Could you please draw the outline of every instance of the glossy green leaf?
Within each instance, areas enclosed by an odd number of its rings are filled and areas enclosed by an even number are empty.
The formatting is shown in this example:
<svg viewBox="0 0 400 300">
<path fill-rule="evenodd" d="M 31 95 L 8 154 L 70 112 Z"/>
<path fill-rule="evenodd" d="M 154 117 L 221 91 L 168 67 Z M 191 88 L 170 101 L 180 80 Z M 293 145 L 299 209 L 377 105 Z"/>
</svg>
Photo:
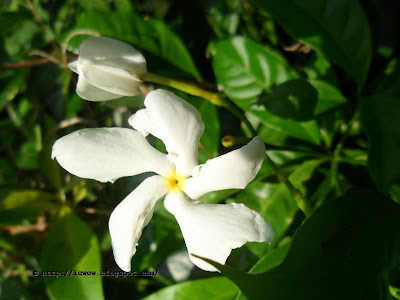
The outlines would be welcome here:
<svg viewBox="0 0 400 300">
<path fill-rule="evenodd" d="M 45 212 L 56 208 L 57 206 L 51 201 L 54 197 L 50 194 L 42 191 L 29 189 L 20 189 L 8 187 L 0 188 L 0 225 L 22 224 L 25 221 L 33 221 L 37 219 L 37 217 Z"/>
<path fill-rule="evenodd" d="M 269 247 L 274 247 L 284 233 L 287 228 L 292 224 L 294 216 L 298 210 L 298 207 L 296 202 L 291 196 L 284 184 L 275 184 L 259 182 L 253 182 L 244 190 L 238 194 L 234 201 L 242 203 L 251 209 L 258 212 L 267 220 L 274 230 L 275 239 Z"/>
<path fill-rule="evenodd" d="M 391 186 L 395 181 L 400 179 L 400 160 L 398 159 L 400 151 L 400 124 L 399 120 L 400 112 L 400 99 L 382 95 L 375 95 L 364 99 L 362 106 L 362 111 L 361 115 L 363 128 L 369 140 L 368 163 L 368 168 L 371 176 L 379 189 L 384 192 L 388 192 Z"/>
<path fill-rule="evenodd" d="M 270 251 L 265 255 L 250 269 L 249 273 L 256 273 L 265 272 L 277 266 L 282 263 L 282 262 L 286 256 L 289 249 L 290 243 L 289 241 L 282 246 L 275 248 Z M 247 299 L 243 294 L 240 290 L 235 300 L 245 300 Z"/>
<path fill-rule="evenodd" d="M 237 271 L 229 267 L 204 259 L 215 266 L 226 276 L 237 284 L 248 299 L 318 299 L 322 297 L 327 300 L 334 299 L 392 299 L 389 293 L 388 278 L 389 271 L 397 266 L 400 261 L 400 225 L 398 221 L 400 217 L 400 206 L 387 197 L 373 190 L 361 189 L 351 189 L 341 197 L 322 206 L 311 215 L 296 232 L 292 240 L 289 251 L 284 261 L 278 266 L 266 272 L 257 274 L 248 274 Z"/>
<path fill-rule="evenodd" d="M 248 111 L 248 114 L 253 116 L 257 118 L 264 126 L 273 130 L 276 134 L 281 133 L 281 134 L 308 141 L 314 144 L 320 145 L 321 141 L 321 137 L 320 132 L 318 125 L 315 121 L 298 122 L 290 120 L 286 120 L 275 115 L 266 110 L 264 105 L 260 104 L 253 104 Z"/>
<path fill-rule="evenodd" d="M 301 165 L 295 168 L 294 172 L 290 174 L 289 179 L 293 186 L 299 189 L 302 193 L 306 195 L 306 190 L 303 184 L 304 183 L 309 180 L 317 167 L 324 162 L 328 160 L 326 159 L 314 159 L 316 160 L 312 160 L 306 161 Z"/>
<path fill-rule="evenodd" d="M 253 0 L 256 6 L 265 10 L 274 16 L 282 27 L 294 38 L 309 46 L 326 57 L 331 61 L 337 64 L 356 80 L 361 86 L 364 82 L 368 72 L 372 53 L 371 36 L 367 19 L 360 4 L 357 0 L 340 0 L 336 1 L 322 0 L 300 1 L 302 0 L 273 0 L 267 1 L 257 0 Z"/>
<path fill-rule="evenodd" d="M 267 271 L 277 266 L 282 263 L 288 252 L 290 246 L 290 242 L 288 242 L 283 245 L 270 251 L 264 256 L 251 268 L 249 272 L 252 273 L 258 273 Z"/>
<path fill-rule="evenodd" d="M 282 183 L 274 184 L 270 183 L 266 183 L 259 181 L 255 181 L 250 184 L 241 192 L 235 197 L 234 201 L 237 202 L 243 203 L 250 208 L 260 213 L 271 225 L 275 234 L 275 238 L 270 247 L 274 247 L 280 240 L 287 229 L 292 223 L 295 215 L 299 209 L 296 202 L 292 197 L 286 186 Z M 302 182 L 309 179 L 317 166 L 323 162 L 323 160 L 312 160 L 304 162 L 302 165 L 296 167 L 294 172 L 290 175 L 289 179 L 294 186 L 300 189 L 305 194 L 305 189 Z"/>
<path fill-rule="evenodd" d="M 213 277 L 213 278 L 190 281 L 170 286 L 159 291 L 143 299 L 144 300 L 169 300 L 182 299 L 201 300 L 205 299 L 210 300 L 229 300 L 234 298 L 238 291 L 238 287 L 229 280 L 223 277 Z"/>
<path fill-rule="evenodd" d="M 307 121 L 316 118 L 321 114 L 338 106 L 346 102 L 346 100 L 336 88 L 325 82 L 318 80 L 307 81 L 302 79 L 294 79 L 272 87 L 270 91 L 262 96 L 259 102 L 265 106 L 268 111 L 284 119 L 300 121 Z"/>
<path fill-rule="evenodd" d="M 228 97 L 243 109 L 246 109 L 253 99 L 261 94 L 263 90 L 267 89 L 273 84 L 281 83 L 291 78 L 297 77 L 289 68 L 286 62 L 279 56 L 257 43 L 246 37 L 236 36 L 211 44 L 209 50 L 213 57 L 212 61 L 213 65 L 213 69 L 220 87 Z"/>
<path fill-rule="evenodd" d="M 317 116 L 335 108 L 339 107 L 341 105 L 347 102 L 347 100 L 342 94 L 338 88 L 327 82 L 322 80 L 310 80 L 309 83 L 318 91 L 318 96 L 316 104 L 314 108 L 313 114 Z"/>
<path fill-rule="evenodd" d="M 125 41 L 161 57 L 176 67 L 198 79 L 202 79 L 189 52 L 182 40 L 162 21 L 154 19 L 145 19 L 133 12 L 123 12 L 119 11 L 111 13 L 104 13 L 93 11 L 87 11 L 79 16 L 75 30 L 85 29 L 94 31 L 102 35 Z M 71 42 L 71 46 L 77 50 L 78 45 Z"/>
<path fill-rule="evenodd" d="M 97 238 L 91 229 L 80 219 L 72 213 L 68 213 L 56 221 L 48 235 L 41 254 L 41 266 L 43 270 L 57 271 L 61 273 L 58 278 L 55 276 L 43 276 L 48 294 L 51 299 L 104 299 L 102 287 L 102 279 L 99 275 L 93 276 L 77 276 L 73 274 L 69 276 L 73 270 L 80 271 L 95 271 L 99 273 L 101 266 L 101 261 L 100 250 Z"/>
</svg>

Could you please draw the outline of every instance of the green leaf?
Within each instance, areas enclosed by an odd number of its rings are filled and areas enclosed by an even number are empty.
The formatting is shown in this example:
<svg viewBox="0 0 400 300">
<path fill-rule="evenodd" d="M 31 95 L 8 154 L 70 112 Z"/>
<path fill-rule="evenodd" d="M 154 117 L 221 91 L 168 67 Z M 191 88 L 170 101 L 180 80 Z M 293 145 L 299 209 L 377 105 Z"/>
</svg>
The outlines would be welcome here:
<svg viewBox="0 0 400 300">
<path fill-rule="evenodd" d="M 264 256 L 251 268 L 249 272 L 252 273 L 258 273 L 267 271 L 277 266 L 282 263 L 288 252 L 290 245 L 289 241 L 282 246 L 281 246 L 270 251 Z"/>
<path fill-rule="evenodd" d="M 266 183 L 256 181 L 248 185 L 245 190 L 242 190 L 233 201 L 245 204 L 249 208 L 258 212 L 267 220 L 274 230 L 275 238 L 271 245 L 268 245 L 268 248 L 274 247 L 279 240 L 293 221 L 294 216 L 298 210 L 297 202 L 291 197 L 290 193 L 283 183 L 276 184 Z"/>
<path fill-rule="evenodd" d="M 266 110 L 264 105 L 260 104 L 253 104 L 248 111 L 248 114 L 255 117 L 266 127 L 274 131 L 274 132 L 304 140 L 311 142 L 311 143 L 319 145 L 321 142 L 321 137 L 319 127 L 316 121 L 299 122 L 288 120 L 283 119 L 273 114 Z"/>
<path fill-rule="evenodd" d="M 275 239 L 269 247 L 270 248 L 276 246 L 288 228 L 292 223 L 295 215 L 299 209 L 296 202 L 292 197 L 286 186 L 282 183 L 275 184 L 256 181 L 248 185 L 245 190 L 239 193 L 233 201 L 243 203 L 250 208 L 260 213 L 271 225 L 275 234 Z M 311 160 L 305 162 L 301 165 L 296 167 L 294 172 L 290 175 L 289 179 L 294 186 L 300 189 L 305 195 L 305 189 L 302 182 L 309 179 L 317 166 L 321 164 L 324 160 Z"/>
<path fill-rule="evenodd" d="M 30 294 L 30 292 L 27 288 L 21 281 L 14 277 L 10 277 L 8 278 L 0 278 L 0 295 L 1 299 L 14 300 L 33 300 L 36 298 Z"/>
<path fill-rule="evenodd" d="M 182 299 L 201 300 L 205 299 L 212 300 L 231 300 L 238 293 L 238 288 L 229 280 L 223 277 L 213 277 L 213 278 L 190 281 L 170 286 L 150 295 L 142 300 L 169 300 Z"/>
<path fill-rule="evenodd" d="M 102 279 L 99 275 L 93 276 L 79 276 L 73 275 L 69 276 L 65 272 L 74 270 L 79 271 L 95 271 L 99 273 L 101 266 L 101 260 L 99 244 L 95 235 L 90 228 L 85 223 L 72 213 L 67 213 L 56 221 L 46 239 L 41 255 L 41 266 L 43 270 L 50 270 L 62 272 L 62 275 L 58 277 L 44 277 L 47 293 L 51 299 L 104 299 L 102 287 Z"/>
<path fill-rule="evenodd" d="M 18 29 L 24 21 L 29 20 L 31 17 L 28 12 L 24 11 L 18 11 L 14 12 L 2 10 L 1 14 L 0 15 L 0 36 L 5 37 L 9 36 L 18 30 Z"/>
<path fill-rule="evenodd" d="M 385 70 L 383 74 L 377 78 L 378 83 L 374 90 L 374 94 L 382 94 L 396 98 L 400 98 L 400 61 L 396 56 L 388 63 Z"/>
<path fill-rule="evenodd" d="M 16 163 L 19 168 L 24 169 L 32 170 L 40 168 L 39 158 L 39 154 L 42 149 L 42 137 L 40 125 L 36 124 L 33 129 L 33 133 L 29 136 L 27 141 L 21 145 L 18 155 Z"/>
<path fill-rule="evenodd" d="M 18 23 L 18 28 L 4 39 L 5 46 L 5 50 L 6 50 L 9 56 L 16 60 L 23 58 L 33 46 L 33 39 L 36 34 L 40 32 L 40 27 L 36 22 L 32 20 L 25 20 Z"/>
<path fill-rule="evenodd" d="M 277 266 L 282 263 L 282 262 L 286 256 L 289 249 L 290 243 L 285 243 L 284 245 L 277 248 L 275 248 L 270 251 L 264 256 L 250 269 L 249 273 L 256 273 L 265 272 Z M 241 291 L 240 290 L 235 300 L 246 300 L 247 298 L 243 295 Z"/>
<path fill-rule="evenodd" d="M 388 192 L 391 186 L 396 180 L 400 179 L 400 160 L 398 159 L 400 151 L 400 124 L 399 120 L 400 112 L 400 100 L 392 97 L 381 95 L 373 95 L 363 100 L 361 114 L 363 128 L 369 140 L 368 163 L 368 168 L 372 178 L 381 192 Z"/>
<path fill-rule="evenodd" d="M 273 0 L 267 1 L 257 0 L 253 0 L 256 6 L 265 10 L 274 16 L 287 33 L 288 33 L 294 38 L 309 46 L 326 57 L 330 60 L 338 65 L 344 70 L 362 86 L 367 75 L 371 59 L 372 44 L 368 21 L 363 11 L 361 6 L 357 0 L 340 0 L 336 1 L 322 0 L 300 1 L 302 0 Z"/>
<path fill-rule="evenodd" d="M 75 30 L 85 29 L 94 31 L 102 35 L 125 41 L 161 57 L 170 63 L 201 81 L 201 77 L 190 54 L 182 40 L 162 21 L 154 19 L 145 19 L 133 12 L 123 12 L 119 11 L 111 13 L 104 13 L 93 11 L 86 11 L 79 16 Z M 71 46 L 75 46 L 75 50 L 77 50 L 77 44 L 71 41 Z"/>
<path fill-rule="evenodd" d="M 77 3 L 80 5 L 86 10 L 94 10 L 104 12 L 109 12 L 109 8 L 107 4 L 107 1 L 97 0 L 89 0 L 83 1 L 75 0 L 73 1 Z"/>
<path fill-rule="evenodd" d="M 313 110 L 314 115 L 318 116 L 328 111 L 338 107 L 343 104 L 347 102 L 347 99 L 343 96 L 338 88 L 334 86 L 327 82 L 320 80 L 310 80 L 309 83 L 316 89 L 318 93 L 318 97 L 316 105 Z"/>
<path fill-rule="evenodd" d="M 323 205 L 310 216 L 296 232 L 292 240 L 288 254 L 282 264 L 266 272 L 257 274 L 249 274 L 243 273 L 209 260 L 203 259 L 216 267 L 226 276 L 237 284 L 248 299 L 322 299 L 382 299 L 390 299 L 388 280 L 389 271 L 400 263 L 400 241 L 398 237 L 400 233 L 400 206 L 385 196 L 375 191 L 366 189 L 351 189 L 339 198 Z"/>
<path fill-rule="evenodd" d="M 8 102 L 12 101 L 17 95 L 17 94 L 21 92 L 25 89 L 26 85 L 26 80 L 29 73 L 29 69 L 25 68 L 18 70 L 9 80 L 1 91 L 0 94 L 0 111 L 6 106 Z"/>
<path fill-rule="evenodd" d="M 209 51 L 213 56 L 212 62 L 214 71 L 219 85 L 227 96 L 245 111 L 253 99 L 261 94 L 263 90 L 267 89 L 273 84 L 281 83 L 291 78 L 297 77 L 289 68 L 285 61 L 276 54 L 248 38 L 240 36 L 237 36 L 214 43 L 209 46 Z"/>
<path fill-rule="evenodd" d="M 36 220 L 37 217 L 47 211 L 57 208 L 57 206 L 51 202 L 53 195 L 39 190 L 23 189 L 5 187 L 0 189 L 0 225 L 5 225 L 20 224 L 26 221 L 31 221 Z"/>
<path fill-rule="evenodd" d="M 284 119 L 300 121 L 306 121 L 317 118 L 321 114 L 338 106 L 346 102 L 346 100 L 336 88 L 329 84 L 318 80 L 307 81 L 302 79 L 294 79 L 272 87 L 270 92 L 263 95 L 260 100 L 260 103 L 264 105 L 268 111 Z"/>
<path fill-rule="evenodd" d="M 218 0 L 211 2 L 204 2 L 206 7 L 206 12 L 207 20 L 210 26 L 215 33 L 218 37 L 230 36 L 236 34 L 240 21 L 241 5 L 241 1 L 237 0 L 225 1 Z"/>
<path fill-rule="evenodd" d="M 294 173 L 290 174 L 289 179 L 293 186 L 297 188 L 304 194 L 306 194 L 306 191 L 304 185 L 303 187 L 303 183 L 309 180 L 317 167 L 321 164 L 328 160 L 329 159 L 317 159 L 313 160 L 306 161 L 300 166 L 296 167 Z"/>
</svg>

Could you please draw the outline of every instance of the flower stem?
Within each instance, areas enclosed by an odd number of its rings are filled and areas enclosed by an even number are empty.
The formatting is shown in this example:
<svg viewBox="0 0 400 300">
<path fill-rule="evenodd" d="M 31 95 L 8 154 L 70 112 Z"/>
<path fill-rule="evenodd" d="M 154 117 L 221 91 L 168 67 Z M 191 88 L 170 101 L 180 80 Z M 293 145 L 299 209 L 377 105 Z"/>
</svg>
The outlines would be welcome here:
<svg viewBox="0 0 400 300">
<path fill-rule="evenodd" d="M 256 132 L 248 120 L 243 112 L 233 102 L 228 99 L 223 97 L 218 93 L 214 93 L 206 90 L 193 83 L 172 78 L 162 76 L 147 72 L 140 77 L 143 81 L 155 83 L 160 84 L 174 88 L 182 91 L 194 96 L 202 97 L 203 98 L 218 106 L 224 107 L 230 111 L 245 124 L 253 136 L 255 136 Z"/>
<path fill-rule="evenodd" d="M 307 218 L 308 217 L 314 212 L 308 200 L 304 197 L 300 191 L 300 190 L 293 186 L 293 185 L 289 180 L 289 175 L 285 172 L 281 170 L 280 170 L 279 166 L 274 163 L 268 155 L 266 152 L 265 156 L 268 164 L 273 168 L 276 173 L 279 182 L 280 182 L 284 183 L 287 188 L 290 192 L 291 196 L 295 199 L 299 208 L 303 211 Z"/>
<path fill-rule="evenodd" d="M 141 76 L 141 78 L 143 81 L 161 84 L 167 86 L 180 90 L 194 96 L 202 97 L 203 98 L 218 106 L 227 107 L 228 103 L 221 95 L 217 93 L 213 93 L 206 90 L 193 83 L 188 82 L 172 78 L 162 76 L 154 74 L 148 72 Z"/>
<path fill-rule="evenodd" d="M 340 159 L 340 155 L 344 145 L 344 143 L 351 130 L 353 126 L 355 121 L 358 119 L 359 115 L 359 111 L 356 111 L 349 122 L 348 126 L 345 131 L 342 135 L 341 138 L 335 148 L 331 165 L 332 179 L 332 183 L 335 187 L 337 197 L 338 196 L 342 195 L 342 190 L 340 185 L 338 171 Z"/>
</svg>

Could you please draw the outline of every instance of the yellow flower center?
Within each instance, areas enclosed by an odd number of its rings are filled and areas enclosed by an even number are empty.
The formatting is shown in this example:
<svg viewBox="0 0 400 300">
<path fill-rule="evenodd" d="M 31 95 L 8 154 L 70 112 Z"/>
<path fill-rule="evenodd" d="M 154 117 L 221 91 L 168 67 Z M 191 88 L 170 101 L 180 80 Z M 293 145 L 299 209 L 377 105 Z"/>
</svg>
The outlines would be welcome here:
<svg viewBox="0 0 400 300">
<path fill-rule="evenodd" d="M 187 177 L 183 175 L 176 172 L 176 169 L 174 169 L 167 173 L 168 174 L 164 177 L 165 179 L 167 188 L 167 192 L 182 192 L 185 180 L 187 179 Z"/>
</svg>

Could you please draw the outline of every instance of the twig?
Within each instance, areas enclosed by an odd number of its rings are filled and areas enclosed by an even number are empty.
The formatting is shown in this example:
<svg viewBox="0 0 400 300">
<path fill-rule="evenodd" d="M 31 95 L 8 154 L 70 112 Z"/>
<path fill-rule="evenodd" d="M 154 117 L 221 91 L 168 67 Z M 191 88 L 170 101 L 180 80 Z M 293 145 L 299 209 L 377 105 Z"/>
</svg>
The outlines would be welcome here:
<svg viewBox="0 0 400 300">
<path fill-rule="evenodd" d="M 46 64 L 52 62 L 47 58 L 40 58 L 36 59 L 27 61 L 23 61 L 14 63 L 12 62 L 3 64 L 3 67 L 8 68 L 19 68 L 36 66 Z"/>
</svg>

